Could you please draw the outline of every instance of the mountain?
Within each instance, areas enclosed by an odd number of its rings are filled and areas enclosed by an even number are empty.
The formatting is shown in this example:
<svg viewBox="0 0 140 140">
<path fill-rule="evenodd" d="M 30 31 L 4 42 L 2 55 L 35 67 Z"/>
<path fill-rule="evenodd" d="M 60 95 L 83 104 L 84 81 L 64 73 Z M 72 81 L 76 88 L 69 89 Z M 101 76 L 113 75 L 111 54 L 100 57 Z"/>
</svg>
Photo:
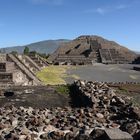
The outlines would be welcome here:
<svg viewBox="0 0 140 140">
<path fill-rule="evenodd" d="M 18 46 L 3 48 L 0 49 L 0 51 L 5 53 L 9 53 L 13 51 L 17 51 L 18 53 L 22 53 L 24 49 L 26 46 L 29 47 L 30 51 L 36 51 L 40 53 L 44 53 L 49 54 L 53 53 L 61 44 L 62 43 L 68 42 L 71 40 L 62 39 L 58 39 L 60 40 L 48 40 L 37 42 L 22 46 Z"/>
<path fill-rule="evenodd" d="M 63 55 L 66 59 L 70 59 L 68 58 L 72 59 L 67 61 L 74 61 L 72 57 L 75 57 L 75 59 L 79 57 L 79 62 L 80 60 L 80 56 L 84 57 L 86 57 L 82 59 L 84 60 L 82 61 L 90 59 L 98 62 L 102 59 L 113 61 L 117 62 L 115 63 L 120 63 L 124 61 L 126 62 L 132 61 L 135 59 L 136 55 L 134 52 L 123 46 L 113 41 L 110 41 L 99 36 L 93 35 L 83 35 L 71 41 L 62 43 L 61 45 L 49 58 L 50 61 L 58 60 L 59 61 L 63 61 Z"/>
</svg>

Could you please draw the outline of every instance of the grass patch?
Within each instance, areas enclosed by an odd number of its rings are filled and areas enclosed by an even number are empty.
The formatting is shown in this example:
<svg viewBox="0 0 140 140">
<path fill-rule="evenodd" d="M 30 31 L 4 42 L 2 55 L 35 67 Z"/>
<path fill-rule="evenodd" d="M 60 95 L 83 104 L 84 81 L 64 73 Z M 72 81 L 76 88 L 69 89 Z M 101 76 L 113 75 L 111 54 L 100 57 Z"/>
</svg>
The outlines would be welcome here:
<svg viewBox="0 0 140 140">
<path fill-rule="evenodd" d="M 56 87 L 56 91 L 61 94 L 69 94 L 70 93 L 70 89 L 68 85 L 61 85 Z"/>
<path fill-rule="evenodd" d="M 68 66 L 49 66 L 45 68 L 44 69 L 37 73 L 37 77 L 45 84 L 47 85 L 47 84 L 51 85 L 55 85 L 66 84 L 65 79 L 64 81 L 64 77 L 66 77 L 66 71 L 68 68 Z"/>
<path fill-rule="evenodd" d="M 137 98 L 132 97 L 131 102 L 132 100 L 133 106 L 138 107 L 140 107 L 140 104 Z"/>
<path fill-rule="evenodd" d="M 127 95 L 128 91 L 126 88 L 121 87 L 119 87 L 119 91 L 123 93 L 126 93 Z"/>
<path fill-rule="evenodd" d="M 81 77 L 77 77 L 79 76 L 73 74 L 71 75 L 67 73 L 66 73 L 69 68 L 71 69 L 75 69 L 78 67 L 74 66 L 65 66 L 61 65 L 57 66 L 53 65 L 54 66 L 49 66 L 45 68 L 37 73 L 37 77 L 46 85 L 59 85 L 66 84 L 66 81 L 63 79 L 68 78 L 72 78 L 76 80 L 80 78 Z"/>
</svg>

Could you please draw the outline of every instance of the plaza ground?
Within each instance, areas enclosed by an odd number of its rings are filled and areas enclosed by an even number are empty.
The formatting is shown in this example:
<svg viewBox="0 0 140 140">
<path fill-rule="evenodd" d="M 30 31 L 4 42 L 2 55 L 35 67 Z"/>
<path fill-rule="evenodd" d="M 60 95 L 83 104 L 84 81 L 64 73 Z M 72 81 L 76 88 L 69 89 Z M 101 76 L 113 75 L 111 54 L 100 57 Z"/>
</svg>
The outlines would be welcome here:
<svg viewBox="0 0 140 140">
<path fill-rule="evenodd" d="M 93 64 L 95 65 L 77 66 L 53 66 L 47 67 L 37 74 L 38 77 L 46 84 L 50 84 L 52 85 L 73 83 L 74 80 L 78 80 L 78 79 L 91 81 L 95 81 L 112 82 L 140 82 L 140 72 L 133 70 L 133 67 L 136 65 L 126 64 L 122 64 L 124 65 L 118 64 L 111 65 L 97 64 Z"/>
</svg>

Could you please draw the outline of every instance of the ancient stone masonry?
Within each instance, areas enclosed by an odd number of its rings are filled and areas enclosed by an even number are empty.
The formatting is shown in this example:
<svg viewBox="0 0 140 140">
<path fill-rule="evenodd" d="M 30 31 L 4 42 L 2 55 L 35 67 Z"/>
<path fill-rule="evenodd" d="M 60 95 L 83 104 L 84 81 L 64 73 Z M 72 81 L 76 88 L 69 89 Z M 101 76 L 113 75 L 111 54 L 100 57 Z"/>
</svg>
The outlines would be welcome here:
<svg viewBox="0 0 140 140">
<path fill-rule="evenodd" d="M 92 63 L 91 59 L 87 58 L 83 55 L 58 55 L 57 60 L 56 59 L 55 64 L 59 63 L 60 64 L 80 64 L 78 65 L 82 64 L 80 65 L 87 64 L 91 64 Z"/>
<path fill-rule="evenodd" d="M 27 78 L 30 83 L 31 81 L 31 84 L 36 85 L 41 84 L 41 83 L 37 77 L 33 74 L 34 73 L 29 70 L 31 69 L 26 67 L 28 66 L 26 66 L 18 59 L 17 58 L 15 55 L 11 54 L 7 54 L 7 56 L 8 60 L 14 62 L 18 69 L 25 75 L 26 75 L 26 80 Z"/>
<path fill-rule="evenodd" d="M 0 85 L 2 86 L 14 84 L 12 85 L 38 85 L 42 84 L 40 80 L 36 77 L 36 71 L 37 73 L 40 69 L 41 71 L 41 67 L 34 62 L 31 58 L 25 55 L 21 55 L 17 54 L 16 55 L 12 54 L 0 54 Z"/>
<path fill-rule="evenodd" d="M 125 63 L 126 64 L 130 62 L 124 58 L 117 50 L 113 49 L 101 49 L 99 50 L 101 58 L 101 62 L 105 64 L 115 64 L 119 63 L 120 64 L 124 64 Z"/>
<path fill-rule="evenodd" d="M 40 67 L 45 67 L 49 65 L 47 61 L 38 55 L 38 54 L 31 53 L 28 55 L 30 58 L 31 59 Z"/>
<path fill-rule="evenodd" d="M 29 85 L 28 79 L 26 77 L 26 75 L 25 75 L 15 67 L 15 64 L 13 70 L 12 69 L 8 71 L 6 70 L 5 72 L 3 71 L 0 72 L 0 86 L 15 85 L 26 85 L 28 83 Z M 7 63 L 4 64 L 7 65 Z"/>
<path fill-rule="evenodd" d="M 6 62 L 0 62 L 0 71 L 3 72 L 7 72 L 11 70 L 15 70 L 14 63 L 8 62 L 4 61 Z"/>
<path fill-rule="evenodd" d="M 104 127 L 112 127 L 116 127 L 131 134 L 133 136 L 139 132 L 140 131 L 140 127 L 138 125 L 140 121 L 140 109 L 133 107 L 131 102 L 130 101 L 127 97 L 123 98 L 123 99 L 115 94 L 115 91 L 106 84 L 102 82 L 96 82 L 80 81 L 76 81 L 73 86 L 75 87 L 75 95 L 79 100 L 79 102 L 82 106 L 87 107 L 92 107 L 96 113 L 96 116 L 101 119 L 103 119 L 103 118 L 109 121 L 110 124 L 106 124 L 105 122 L 106 126 Z"/>
<path fill-rule="evenodd" d="M 139 140 L 140 136 L 140 113 L 139 108 L 133 107 L 131 103 L 128 98 L 122 98 L 116 95 L 114 90 L 104 83 L 97 82 L 79 81 L 75 81 L 71 88 L 75 91 L 73 94 L 78 97 L 77 102 L 81 101 L 81 106 L 74 108 L 70 107 L 66 107 L 60 108 L 61 107 L 54 108 L 34 109 L 31 107 L 27 108 L 21 107 L 17 108 L 13 106 L 7 107 L 2 107 L 0 110 L 0 133 L 1 139 L 18 139 L 23 140 L 28 139 L 41 140 L 39 139 L 54 140 L 134 140 Z"/>
<path fill-rule="evenodd" d="M 4 55 L 2 55 L 1 58 L 4 56 L 4 57 L 5 58 L 1 59 L 0 66 L 0 83 L 1 85 L 5 84 L 9 85 L 7 84 L 13 84 L 13 76 L 14 78 L 16 71 L 17 73 L 14 63 L 11 63 L 4 60 L 6 60 Z"/>
<path fill-rule="evenodd" d="M 111 55 L 107 49 L 100 49 L 100 53 L 102 61 L 102 63 L 106 63 L 104 64 L 108 63 L 112 63 L 112 60 Z"/>
<path fill-rule="evenodd" d="M 69 42 L 61 44 L 61 46 L 51 55 L 49 59 L 55 63 L 63 63 L 68 64 L 66 63 L 77 64 L 91 64 L 95 63 L 95 62 L 108 64 L 109 63 L 113 64 L 120 63 L 124 64 L 125 63 L 132 63 L 136 56 L 137 55 L 126 48 L 112 41 L 109 41 L 97 36 L 81 36 Z M 81 59 L 81 60 L 79 59 L 80 57 Z"/>
<path fill-rule="evenodd" d="M 29 56 L 25 55 L 17 55 L 17 58 L 23 63 L 25 63 L 23 64 L 30 68 L 30 70 L 34 73 L 35 73 L 41 70 L 41 69 Z"/>
<path fill-rule="evenodd" d="M 11 70 L 9 69 L 14 70 L 14 66 L 13 65 L 15 64 L 6 62 L 1 62 L 0 65 L 0 83 L 9 82 L 7 83 L 12 83 L 13 75 L 13 73 L 8 70 Z"/>
</svg>

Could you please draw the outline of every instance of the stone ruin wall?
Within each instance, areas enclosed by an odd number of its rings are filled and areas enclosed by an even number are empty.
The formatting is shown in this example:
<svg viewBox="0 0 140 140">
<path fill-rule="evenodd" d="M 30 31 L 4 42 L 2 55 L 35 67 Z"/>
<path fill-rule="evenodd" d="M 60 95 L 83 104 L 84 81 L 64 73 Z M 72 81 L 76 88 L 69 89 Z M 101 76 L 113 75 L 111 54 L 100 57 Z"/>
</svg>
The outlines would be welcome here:
<svg viewBox="0 0 140 140">
<path fill-rule="evenodd" d="M 22 63 L 28 68 L 30 68 L 30 72 L 31 70 L 34 74 L 35 73 L 39 70 L 35 67 L 34 60 L 32 63 L 32 60 L 29 61 L 30 58 L 28 56 L 22 55 L 17 55 L 17 57 L 20 61 Z"/>
<path fill-rule="evenodd" d="M 122 64 L 133 63 L 127 59 L 115 49 L 101 49 L 99 50 L 102 62 L 102 63 L 106 63 L 105 64 L 107 63 L 110 64 L 108 63 L 117 64 L 119 63 Z"/>
<path fill-rule="evenodd" d="M 63 62 L 67 62 L 70 63 L 71 61 L 72 65 L 74 63 L 79 64 L 83 62 L 83 64 L 92 64 L 92 62 L 100 62 L 105 64 L 109 63 L 107 64 L 119 64 L 117 63 L 124 64 L 130 63 L 132 62 L 128 60 L 120 54 L 117 50 L 113 49 L 99 49 L 98 51 L 92 50 L 91 51 L 89 54 L 89 55 L 87 58 L 85 55 L 79 54 L 80 55 L 76 54 L 64 54 L 66 55 L 62 54 L 58 54 L 58 55 L 54 62 L 59 62 L 57 63 L 61 62 L 59 63 Z"/>
<path fill-rule="evenodd" d="M 34 66 L 33 65 L 33 64 L 28 65 L 30 64 L 28 62 L 27 65 L 25 59 L 22 59 L 21 55 L 19 55 L 19 59 L 15 56 L 11 54 L 0 54 L 0 60 L 1 64 L 5 66 L 2 66 L 1 73 L 0 71 L 1 76 L 5 79 L 0 79 L 1 85 L 2 86 L 11 84 L 14 85 L 20 85 L 24 86 L 29 85 L 37 85 L 42 83 L 36 78 L 36 77 L 34 73 L 34 71 L 30 72 L 30 70 L 33 70 L 33 66 L 32 68 L 30 65 Z M 8 80 L 9 75 L 11 78 Z"/>
<path fill-rule="evenodd" d="M 93 108 L 96 113 L 96 115 L 98 119 L 97 120 L 100 118 L 102 119 L 107 117 L 107 121 L 109 121 L 109 123 L 110 124 L 104 127 L 114 128 L 116 128 L 115 127 L 120 129 L 127 132 L 133 136 L 139 132 L 140 132 L 140 127 L 136 125 L 139 124 L 140 119 L 139 108 L 133 106 L 132 102 L 130 100 L 127 96 L 122 97 L 116 94 L 117 92 L 106 83 L 102 82 L 83 81 L 77 80 L 73 85 L 74 91 L 75 91 L 73 96 L 79 100 L 80 106 L 85 107 L 89 107 Z M 114 122 L 112 126 L 109 125 L 111 124 L 110 122 Z M 106 124 L 107 123 L 102 123 L 102 125 Z M 119 140 L 122 140 L 123 138 L 122 139 L 120 138 Z M 140 139 L 135 139 L 138 140 Z"/>
<path fill-rule="evenodd" d="M 74 41 L 70 43 L 66 43 L 61 46 L 63 47 L 58 48 L 57 55 L 54 61 L 55 64 L 55 62 L 59 63 L 60 61 L 60 63 L 64 62 L 80 64 L 82 60 L 83 64 L 93 64 L 91 63 L 93 62 L 105 63 L 112 64 L 119 64 L 117 63 L 124 64 L 131 63 L 131 61 L 124 56 L 121 52 L 121 51 L 117 49 L 112 46 L 111 47 L 108 43 L 104 43 L 103 41 L 103 46 L 95 40 L 91 40 L 87 37 L 85 42 L 85 38 L 79 38 L 79 39 Z M 77 59 L 81 57 L 81 60 Z M 109 46 L 107 49 L 108 44 Z M 84 58 L 84 59 L 82 58 L 83 56 Z M 113 43 L 112 45 L 114 45 Z M 89 62 L 90 60 L 90 63 Z"/>
<path fill-rule="evenodd" d="M 72 58 L 75 59 L 75 63 L 78 64 L 79 62 L 79 60 L 73 55 L 78 56 L 84 55 L 85 56 L 85 60 L 80 59 L 83 63 L 84 64 L 88 64 L 89 61 L 86 62 L 86 60 L 90 59 L 90 64 L 92 64 L 92 62 L 95 62 L 109 64 L 125 64 L 132 63 L 133 60 L 136 54 L 126 48 L 112 41 L 108 41 L 104 39 L 97 36 L 81 36 L 72 41 L 67 43 L 63 43 L 60 48 L 57 49 L 54 54 L 54 63 L 57 62 L 57 63 L 61 62 L 73 62 L 70 57 L 74 57 Z M 66 58 L 67 60 L 64 59 Z M 66 57 L 67 55 L 67 59 Z"/>
<path fill-rule="evenodd" d="M 31 82 L 28 77 L 27 79 L 27 77 L 24 73 L 23 75 L 23 71 L 22 73 L 19 69 L 17 71 L 13 73 L 13 81 L 15 85 L 20 85 L 25 86 L 34 84 L 32 83 L 32 79 Z"/>
</svg>

